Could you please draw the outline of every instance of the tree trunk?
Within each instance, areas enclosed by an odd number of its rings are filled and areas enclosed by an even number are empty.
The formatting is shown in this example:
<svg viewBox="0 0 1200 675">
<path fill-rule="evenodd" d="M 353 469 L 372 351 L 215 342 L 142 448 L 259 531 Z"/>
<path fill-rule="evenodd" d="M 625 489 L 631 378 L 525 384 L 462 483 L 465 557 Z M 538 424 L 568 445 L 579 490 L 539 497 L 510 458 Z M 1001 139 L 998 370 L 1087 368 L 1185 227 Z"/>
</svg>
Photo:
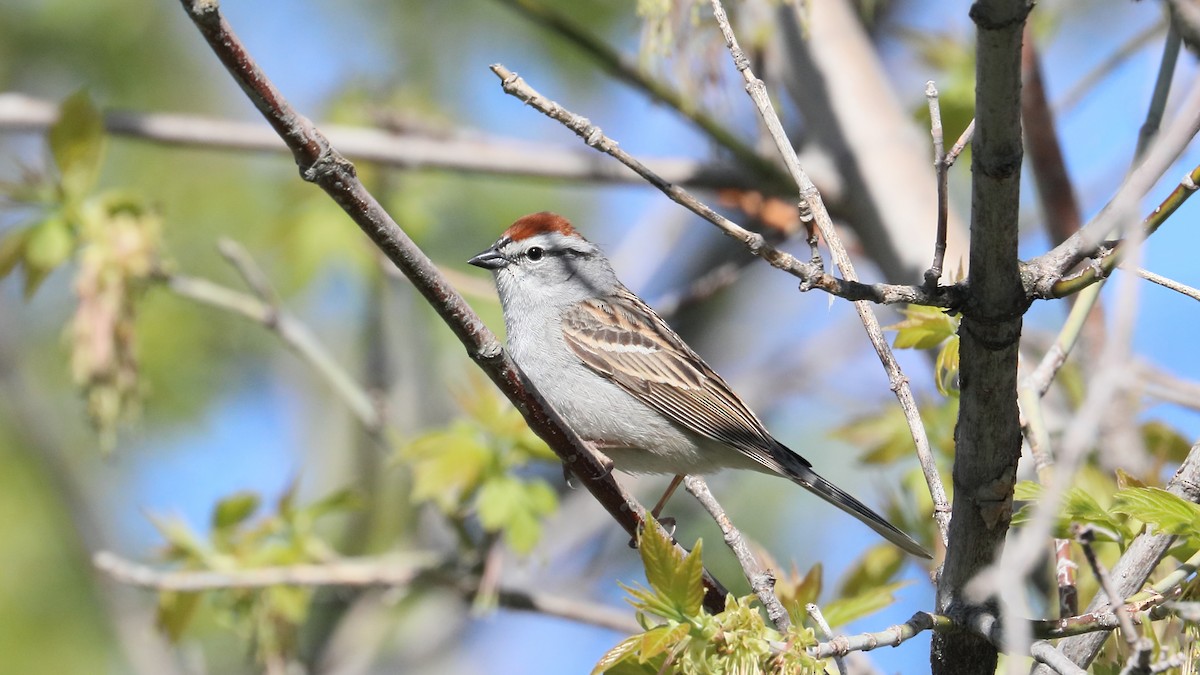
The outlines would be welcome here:
<svg viewBox="0 0 1200 675">
<path fill-rule="evenodd" d="M 954 500 L 946 561 L 938 585 L 937 611 L 961 618 L 971 609 L 962 594 L 966 583 L 998 557 L 1011 517 L 1012 494 L 1021 447 L 1017 402 L 1017 361 L 1022 315 L 1027 306 L 1020 278 L 1017 256 L 1019 189 L 1022 149 L 1020 116 L 1021 48 L 1024 20 L 1031 6 L 1024 0 L 980 0 L 970 10 L 977 27 L 976 129 L 972 149 L 972 200 L 969 297 L 960 328 L 961 404 L 956 433 L 956 459 L 953 472 Z M 935 675 L 993 674 L 996 668 L 997 649 L 985 639 L 967 632 L 934 635 L 931 650 L 931 666 Z"/>
</svg>

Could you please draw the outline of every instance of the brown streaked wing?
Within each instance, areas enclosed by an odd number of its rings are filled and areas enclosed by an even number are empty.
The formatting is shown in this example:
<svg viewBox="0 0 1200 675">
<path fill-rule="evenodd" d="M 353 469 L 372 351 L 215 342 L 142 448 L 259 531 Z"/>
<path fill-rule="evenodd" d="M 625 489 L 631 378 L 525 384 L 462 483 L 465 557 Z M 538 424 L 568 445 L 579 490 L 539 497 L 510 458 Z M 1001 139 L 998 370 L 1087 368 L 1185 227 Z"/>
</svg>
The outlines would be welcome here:
<svg viewBox="0 0 1200 675">
<path fill-rule="evenodd" d="M 652 309 L 627 289 L 622 288 L 612 296 L 582 301 L 566 312 L 561 323 L 568 347 L 592 370 L 607 378 L 675 423 L 694 432 L 734 447 L 771 469 L 787 474 L 773 453 L 777 444 L 756 417 L 717 374 L 676 335 Z"/>
</svg>

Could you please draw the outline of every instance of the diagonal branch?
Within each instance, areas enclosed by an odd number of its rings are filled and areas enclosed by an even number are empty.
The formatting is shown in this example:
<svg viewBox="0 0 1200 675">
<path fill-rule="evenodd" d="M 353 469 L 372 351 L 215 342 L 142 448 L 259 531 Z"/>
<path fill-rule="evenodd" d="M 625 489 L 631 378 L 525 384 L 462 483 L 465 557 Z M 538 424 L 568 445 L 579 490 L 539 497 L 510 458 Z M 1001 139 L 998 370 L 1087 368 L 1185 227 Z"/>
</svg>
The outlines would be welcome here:
<svg viewBox="0 0 1200 675">
<path fill-rule="evenodd" d="M 613 157 L 633 170 L 673 200 L 718 227 L 723 233 L 740 242 L 753 254 L 774 266 L 802 280 L 801 290 L 819 289 L 847 300 L 863 300 L 884 304 L 914 304 L 952 308 L 960 301 L 962 288 L 958 286 L 942 287 L 931 290 L 919 286 L 886 284 L 865 284 L 854 280 L 840 279 L 827 274 L 817 266 L 799 260 L 790 254 L 767 243 L 763 235 L 749 231 L 721 215 L 682 188 L 669 182 L 628 153 L 586 118 L 575 114 L 536 91 L 519 76 L 501 64 L 493 64 L 490 69 L 501 79 L 503 90 L 565 126 L 578 135 L 590 146 Z"/>
<path fill-rule="evenodd" d="M 774 592 L 775 579 L 770 569 L 765 571 L 749 547 L 745 539 L 713 496 L 703 478 L 693 475 L 689 475 L 684 478 L 685 487 L 710 514 L 721 530 L 725 541 L 736 558 L 753 590 L 767 611 L 768 616 L 780 632 L 786 632 L 791 624 L 790 617 Z"/>
<path fill-rule="evenodd" d="M 736 68 L 746 81 L 746 90 L 755 104 L 781 157 L 799 191 L 801 220 L 811 220 L 820 231 L 840 272 L 847 282 L 857 283 L 857 276 L 850 258 L 835 229 L 818 189 L 801 166 L 797 155 L 768 96 L 765 85 L 751 70 L 749 60 L 741 49 L 720 0 L 710 0 L 713 12 Z M 854 305 L 869 339 L 888 376 L 890 387 L 897 398 L 903 411 L 934 506 L 934 517 L 943 543 L 947 543 L 950 509 L 946 495 L 911 388 L 883 335 L 882 329 L 869 304 L 857 299 Z"/>
<path fill-rule="evenodd" d="M 439 271 L 358 180 L 353 165 L 332 147 L 326 137 L 305 117 L 293 109 L 253 60 L 220 12 L 216 0 L 180 0 L 183 7 L 213 51 L 263 116 L 291 149 L 303 178 L 320 186 L 406 275 L 466 348 L 470 356 L 520 411 L 533 431 L 546 441 L 583 485 L 632 537 L 645 521 L 643 507 L 615 481 L 599 454 L 564 423 L 559 415 L 548 406 L 504 351 L 498 340 Z M 723 610 L 726 591 L 706 573 L 706 606 L 715 611 Z"/>
</svg>

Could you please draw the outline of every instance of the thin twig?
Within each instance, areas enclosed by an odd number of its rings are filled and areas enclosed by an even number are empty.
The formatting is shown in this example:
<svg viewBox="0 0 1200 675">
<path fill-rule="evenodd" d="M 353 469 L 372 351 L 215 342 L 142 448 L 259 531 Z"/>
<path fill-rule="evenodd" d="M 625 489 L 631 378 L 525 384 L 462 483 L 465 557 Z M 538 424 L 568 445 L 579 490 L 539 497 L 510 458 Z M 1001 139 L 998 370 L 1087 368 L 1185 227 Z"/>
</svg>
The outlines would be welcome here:
<svg viewBox="0 0 1200 675">
<path fill-rule="evenodd" d="M 953 165 L 961 154 L 972 140 L 975 128 L 975 119 L 973 118 L 969 123 L 951 149 L 946 155 L 944 162 L 948 170 Z"/>
<path fill-rule="evenodd" d="M 830 249 L 834 261 L 846 281 L 857 282 L 857 275 L 849 256 L 836 231 L 818 190 L 801 166 L 797 155 L 770 100 L 764 84 L 751 70 L 750 61 L 741 49 L 720 0 L 710 0 L 713 12 L 735 66 L 746 82 L 746 88 L 799 191 L 801 219 L 811 217 Z M 890 387 L 898 398 L 915 444 L 918 457 L 934 506 L 934 517 L 943 543 L 947 543 L 950 508 L 929 442 L 910 386 L 885 339 L 878 320 L 869 304 L 856 300 L 855 306 L 868 336 L 888 376 Z"/>
<path fill-rule="evenodd" d="M 295 565 L 222 571 L 214 570 L 160 570 L 125 559 L 109 551 L 99 551 L 93 557 L 94 567 L 120 583 L 160 591 L 195 592 L 217 590 L 263 588 L 271 586 L 299 586 L 304 587 L 337 586 L 357 587 L 364 586 L 405 586 L 424 570 L 438 564 L 437 558 L 431 554 L 414 553 L 365 559 L 344 559 L 318 564 Z"/>
<path fill-rule="evenodd" d="M 834 638 L 831 627 L 823 615 L 819 607 L 816 603 L 807 603 L 805 608 L 807 613 L 814 623 L 822 636 L 825 640 L 830 640 Z M 846 675 L 847 671 L 843 655 L 835 654 L 833 659 L 839 675 Z"/>
<path fill-rule="evenodd" d="M 1174 119 L 1149 145 L 1140 163 L 1130 173 L 1112 198 L 1086 226 L 1050 251 L 1022 265 L 1027 292 L 1034 297 L 1045 298 L 1064 297 L 1104 278 L 1120 260 L 1119 251 L 1073 277 L 1063 276 L 1087 257 L 1095 255 L 1115 229 L 1129 223 L 1138 203 L 1176 160 L 1200 129 L 1200 82 L 1196 82 L 1185 97 Z M 1142 238 L 1149 236 L 1195 191 L 1200 175 L 1200 166 L 1193 170 L 1143 223 Z"/>
<path fill-rule="evenodd" d="M 926 85 L 926 94 L 931 121 L 931 132 L 934 154 L 934 166 L 937 177 L 937 227 L 933 262 L 924 275 L 926 286 L 935 287 L 942 275 L 942 270 L 947 244 L 948 208 L 948 167 L 944 147 L 944 136 L 937 88 L 931 79 Z"/>
<path fill-rule="evenodd" d="M 205 279 L 160 271 L 155 278 L 161 281 L 165 287 L 178 296 L 237 315 L 260 324 L 277 335 L 281 342 L 312 367 L 330 386 L 368 433 L 383 443 L 388 443 L 384 430 L 385 422 L 374 397 L 357 382 L 338 362 L 307 325 L 279 306 L 270 304 L 257 297 L 228 288 Z"/>
<path fill-rule="evenodd" d="M 1056 582 L 1059 598 L 1059 616 L 1064 618 L 1078 613 L 1078 592 L 1076 578 L 1076 573 L 1078 566 L 1071 557 L 1070 546 L 1070 539 L 1054 539 Z"/>
<path fill-rule="evenodd" d="M 1149 143 L 1158 133 L 1165 110 L 1180 50 L 1182 40 L 1179 28 L 1175 21 L 1170 21 L 1164 44 L 1155 86 L 1144 122 L 1140 129 L 1135 154 L 1136 159 L 1141 157 Z"/>
<path fill-rule="evenodd" d="M 1075 107 L 1096 85 L 1103 81 L 1120 65 L 1146 46 L 1149 41 L 1158 36 L 1166 27 L 1167 19 L 1165 16 L 1129 38 L 1112 53 L 1077 81 L 1054 105 L 1055 112 L 1060 115 Z"/>
<path fill-rule="evenodd" d="M 881 631 L 848 636 L 838 636 L 829 641 L 821 642 L 809 651 L 815 658 L 829 658 L 836 655 L 842 656 L 852 651 L 869 651 L 886 646 L 895 647 L 927 630 L 954 630 L 958 627 L 947 617 L 919 611 L 905 623 L 892 626 Z"/>
<path fill-rule="evenodd" d="M 1142 278 L 1182 294 L 1193 299 L 1200 301 L 1200 290 L 1165 277 L 1141 268 L 1135 268 L 1131 270 L 1123 267 L 1122 269 L 1133 272 Z"/>
<path fill-rule="evenodd" d="M 802 290 L 819 289 L 847 300 L 863 300 L 884 304 L 915 304 L 951 308 L 957 306 L 961 290 L 959 286 L 940 287 L 931 291 L 920 286 L 885 284 L 866 284 L 834 277 L 810 263 L 803 262 L 767 243 L 764 236 L 746 229 L 726 218 L 682 188 L 665 180 L 624 150 L 589 120 L 573 113 L 536 91 L 522 78 L 501 64 L 492 64 L 491 69 L 501 80 L 503 90 L 565 126 L 581 137 L 590 146 L 613 157 L 632 169 L 674 201 L 715 225 L 724 233 L 742 243 L 753 254 L 800 279 Z"/>
<path fill-rule="evenodd" d="M 1048 642 L 1039 640 L 1032 643 L 1030 647 L 1030 655 L 1037 661 L 1046 665 L 1061 675 L 1086 675 L 1086 671 L 1076 665 L 1055 649 L 1053 645 Z"/>
<path fill-rule="evenodd" d="M 790 617 L 774 592 L 775 577 L 769 569 L 765 571 L 750 549 L 741 533 L 733 524 L 721 506 L 713 496 L 701 476 L 689 475 L 684 478 L 684 486 L 710 514 L 721 530 L 726 543 L 734 554 L 753 590 L 767 611 L 768 616 L 780 632 L 786 632 L 791 624 Z"/>
<path fill-rule="evenodd" d="M 256 589 L 274 586 L 327 587 L 407 587 L 420 579 L 460 589 L 467 598 L 478 593 L 480 580 L 464 583 L 463 578 L 440 574 L 445 562 L 434 554 L 409 553 L 368 558 L 342 559 L 321 564 L 282 566 L 221 571 L 211 570 L 161 570 L 128 560 L 108 551 L 99 551 L 92 557 L 95 568 L 119 583 L 159 591 L 195 592 L 237 589 Z M 495 596 L 503 607 L 526 610 L 598 626 L 624 633 L 636 633 L 644 630 L 623 610 L 547 593 L 497 586 Z"/>
<path fill-rule="evenodd" d="M 247 250 L 234 240 L 223 237 L 218 240 L 217 247 L 222 256 L 234 267 L 248 287 L 259 299 L 273 307 L 279 306 L 279 299 L 266 274 L 253 259 Z"/>
<path fill-rule="evenodd" d="M 1146 675 L 1149 671 L 1152 644 L 1148 639 L 1138 634 L 1126 607 L 1125 602 L 1107 570 L 1098 560 L 1093 549 L 1094 535 L 1093 526 L 1077 526 L 1073 528 L 1076 539 L 1080 544 L 1090 568 L 1106 594 L 1115 605 L 1114 610 L 1130 653 L 1126 667 L 1121 670 L 1121 675 Z"/>
<path fill-rule="evenodd" d="M 615 481 L 600 454 L 566 425 L 558 414 L 546 405 L 491 332 L 423 252 L 394 221 L 357 178 L 354 166 L 332 147 L 329 141 L 308 119 L 292 108 L 257 64 L 220 12 L 218 3 L 211 0 L 180 0 L 182 6 L 212 50 L 263 116 L 292 150 L 302 178 L 321 187 L 398 267 L 402 269 L 467 350 L 471 357 L 523 415 L 532 430 L 541 437 L 630 536 L 637 534 L 644 521 L 645 508 Z M 727 591 L 705 571 L 706 607 L 717 613 L 724 608 Z"/>
</svg>

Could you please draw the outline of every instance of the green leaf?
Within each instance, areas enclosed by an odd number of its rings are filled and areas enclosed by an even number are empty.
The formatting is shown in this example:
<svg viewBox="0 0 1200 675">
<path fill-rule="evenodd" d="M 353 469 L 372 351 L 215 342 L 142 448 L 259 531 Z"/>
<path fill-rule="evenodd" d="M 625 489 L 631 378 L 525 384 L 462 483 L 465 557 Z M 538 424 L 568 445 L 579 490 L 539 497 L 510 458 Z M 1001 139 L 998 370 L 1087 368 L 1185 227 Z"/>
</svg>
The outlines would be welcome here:
<svg viewBox="0 0 1200 675">
<path fill-rule="evenodd" d="M 1147 452 L 1165 462 L 1181 462 L 1186 458 L 1192 444 L 1176 430 L 1163 422 L 1155 420 L 1147 422 L 1141 426 L 1142 439 Z"/>
<path fill-rule="evenodd" d="M 148 519 L 168 543 L 168 548 L 165 554 L 168 559 L 175 560 L 202 561 L 209 557 L 209 550 L 202 541 L 186 523 L 177 518 L 163 518 L 149 514 Z"/>
<path fill-rule="evenodd" d="M 260 506 L 261 498 L 257 493 L 250 491 L 241 491 L 219 501 L 212 512 L 211 523 L 214 530 L 222 530 L 229 529 L 241 524 L 254 514 Z"/>
<path fill-rule="evenodd" d="M 683 615 L 694 616 L 700 613 L 705 593 L 702 578 L 703 570 L 702 547 L 702 541 L 698 539 L 693 549 L 685 558 L 675 575 L 670 595 L 671 599 L 677 602 Z"/>
<path fill-rule="evenodd" d="M 898 349 L 929 349 L 937 346 L 947 339 L 955 335 L 957 331 L 957 320 L 940 308 L 912 305 L 901 311 L 907 317 L 898 323 L 885 327 L 885 329 L 898 331 L 893 345 Z"/>
<path fill-rule="evenodd" d="M 1017 501 L 1038 501 L 1042 496 L 1044 492 L 1044 488 L 1041 484 L 1031 480 L 1022 480 L 1015 485 L 1013 499 Z"/>
<path fill-rule="evenodd" d="M 411 461 L 414 478 L 412 501 L 417 502 L 432 500 L 443 512 L 451 513 L 462 507 L 462 500 L 477 487 L 485 470 L 492 460 L 492 453 L 481 443 L 475 430 L 466 424 L 457 424 L 448 430 L 434 432 L 421 437 L 400 450 L 401 456 Z"/>
<path fill-rule="evenodd" d="M 75 237 L 66 221 L 58 214 L 54 214 L 28 230 L 24 238 L 23 249 L 23 261 L 25 272 L 25 295 L 27 299 L 32 296 L 45 278 L 56 268 L 69 258 L 75 247 Z"/>
<path fill-rule="evenodd" d="M 838 595 L 842 597 L 850 597 L 859 595 L 889 582 L 899 573 L 906 560 L 905 555 L 897 548 L 889 544 L 878 544 L 867 550 L 854 566 L 845 573 L 839 586 Z"/>
<path fill-rule="evenodd" d="M 671 595 L 675 585 L 675 579 L 683 560 L 682 554 L 651 518 L 647 518 L 638 543 L 639 550 L 648 582 L 654 590 L 672 602 L 681 606 L 683 602 L 678 601 Z"/>
<path fill-rule="evenodd" d="M 24 257 L 25 246 L 28 235 L 33 227 L 21 227 L 8 232 L 0 242 L 0 279 L 6 277 Z"/>
<path fill-rule="evenodd" d="M 1160 532 L 1192 538 L 1200 537 L 1200 506 L 1159 488 L 1140 488 L 1136 487 L 1122 490 L 1117 493 L 1113 510 L 1130 516 L 1145 523 L 1154 523 Z"/>
<path fill-rule="evenodd" d="M 535 546 L 541 535 L 541 525 L 540 518 L 553 512 L 557 505 L 557 496 L 548 484 L 540 480 L 524 482 L 509 474 L 500 474 L 484 482 L 477 495 L 475 502 L 481 525 L 489 532 L 503 531 L 506 541 L 515 552 L 522 554 L 527 553 Z"/>
<path fill-rule="evenodd" d="M 1095 524 L 1107 529 L 1123 537 L 1128 538 L 1128 527 L 1120 520 L 1114 516 L 1110 510 L 1103 507 L 1089 491 L 1076 487 L 1068 491 L 1063 511 L 1063 516 L 1067 521 Z M 1060 530 L 1060 534 L 1067 534 Z"/>
<path fill-rule="evenodd" d="M 641 639 L 638 643 L 638 659 L 639 663 L 645 663 L 654 657 L 673 647 L 688 636 L 691 628 L 686 622 L 672 626 L 668 624 L 657 627 L 642 634 Z"/>
<path fill-rule="evenodd" d="M 959 337 L 955 335 L 945 342 L 939 351 L 935 363 L 936 386 L 939 392 L 944 396 L 958 396 L 957 379 L 960 367 L 959 348 Z"/>
<path fill-rule="evenodd" d="M 305 515 L 312 519 L 316 519 L 324 516 L 356 510 L 363 508 L 364 504 L 363 496 L 356 488 L 347 487 L 336 491 L 304 507 Z"/>
<path fill-rule="evenodd" d="M 635 655 L 641 642 L 641 635 L 635 635 L 621 641 L 613 648 L 603 655 L 591 672 L 591 675 L 597 675 L 607 672 L 615 665 Z"/>
<path fill-rule="evenodd" d="M 159 594 L 156 615 L 156 625 L 167 637 L 173 643 L 178 642 L 193 619 L 200 604 L 203 594 L 195 592 L 184 592 L 164 591 Z"/>
<path fill-rule="evenodd" d="M 92 189 L 99 171 L 104 148 L 103 118 L 86 92 L 81 90 L 68 98 L 61 104 L 58 119 L 50 129 L 48 135 L 50 148 L 60 174 L 63 193 L 68 201 L 79 201 Z"/>
<path fill-rule="evenodd" d="M 897 582 L 873 588 L 867 589 L 852 597 L 839 599 L 828 603 L 822 610 L 825 617 L 831 626 L 840 626 L 869 615 L 892 604 L 895 600 L 894 592 L 910 582 Z"/>
</svg>

